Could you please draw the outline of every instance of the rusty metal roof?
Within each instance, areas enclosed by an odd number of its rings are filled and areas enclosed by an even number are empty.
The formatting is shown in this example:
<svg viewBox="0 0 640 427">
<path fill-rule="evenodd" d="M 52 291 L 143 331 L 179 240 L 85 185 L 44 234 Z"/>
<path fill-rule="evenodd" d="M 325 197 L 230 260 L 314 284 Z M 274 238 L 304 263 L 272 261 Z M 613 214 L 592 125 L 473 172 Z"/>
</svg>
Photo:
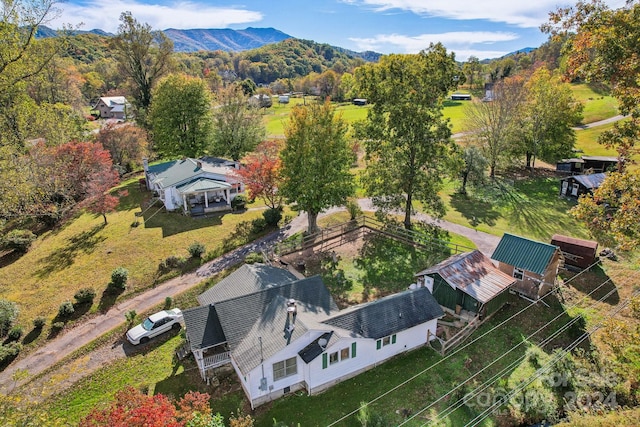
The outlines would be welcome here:
<svg viewBox="0 0 640 427">
<path fill-rule="evenodd" d="M 486 303 L 502 292 L 511 285 L 517 281 L 514 278 L 502 272 L 494 266 L 489 258 L 477 250 L 460 254 L 453 256 L 430 268 L 416 274 L 416 276 L 421 276 L 434 273 L 438 273 L 450 286 L 457 288 L 471 296 L 478 301 L 482 303 Z"/>
</svg>

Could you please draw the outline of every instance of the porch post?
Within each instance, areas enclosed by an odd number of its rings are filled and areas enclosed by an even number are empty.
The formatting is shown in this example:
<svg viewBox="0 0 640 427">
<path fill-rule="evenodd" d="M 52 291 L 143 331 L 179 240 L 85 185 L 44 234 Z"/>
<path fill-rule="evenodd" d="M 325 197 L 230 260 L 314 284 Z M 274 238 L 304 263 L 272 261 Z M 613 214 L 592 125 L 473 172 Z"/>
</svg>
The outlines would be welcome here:
<svg viewBox="0 0 640 427">
<path fill-rule="evenodd" d="M 186 194 L 183 194 L 183 207 L 185 212 L 189 211 L 188 210 L 188 208 Z"/>
<path fill-rule="evenodd" d="M 229 189 L 224 189 L 224 191 L 226 203 L 229 207 L 231 205 L 229 191 Z"/>
<path fill-rule="evenodd" d="M 205 208 L 208 208 L 209 207 L 208 202 L 208 198 L 207 191 L 204 191 L 205 203 Z"/>
</svg>

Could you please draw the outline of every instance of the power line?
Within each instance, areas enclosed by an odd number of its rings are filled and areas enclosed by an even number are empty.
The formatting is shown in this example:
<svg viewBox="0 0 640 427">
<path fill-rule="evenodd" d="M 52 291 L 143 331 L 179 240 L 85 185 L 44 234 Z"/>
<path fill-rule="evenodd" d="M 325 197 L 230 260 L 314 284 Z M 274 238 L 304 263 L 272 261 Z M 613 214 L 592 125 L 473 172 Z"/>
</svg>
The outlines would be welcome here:
<svg viewBox="0 0 640 427">
<path fill-rule="evenodd" d="M 488 365 L 463 382 L 452 389 L 438 399 L 419 411 L 411 417 L 399 425 L 401 426 L 433 406 L 441 400 L 448 394 L 458 389 L 463 386 L 469 381 L 496 363 L 531 338 L 561 317 L 566 313 L 562 312 L 526 338 L 522 342 L 515 346 Z M 486 380 L 472 392 L 465 395 L 465 397 L 453 403 L 446 408 L 443 413 L 438 414 L 438 417 L 434 421 L 442 419 L 463 405 L 468 398 L 476 396 L 499 378 L 510 369 L 525 359 L 526 355 L 520 357 L 490 379 Z M 579 321 L 585 317 L 581 314 L 568 322 L 548 337 L 541 341 L 538 346 L 543 347 L 556 337 Z M 603 301 L 616 292 L 616 287 L 608 292 L 599 299 L 590 304 L 588 307 L 594 306 L 598 303 Z M 607 278 L 604 282 L 582 298 L 583 300 L 595 292 L 607 283 L 612 280 Z M 578 303 L 568 307 L 569 308 L 577 307 Z"/>
<path fill-rule="evenodd" d="M 536 304 L 530 304 L 525 307 L 516 313 L 473 340 L 455 350 L 450 354 L 441 359 L 399 384 L 384 392 L 373 399 L 329 424 L 328 427 L 331 427 L 355 414 L 363 408 L 375 402 L 393 392 L 427 372 L 468 347 L 511 320 L 535 305 Z M 600 262 L 598 259 L 584 270 L 578 273 L 563 283 L 567 284 Z M 541 301 L 553 293 L 553 290 L 552 290 L 537 300 Z"/>
<path fill-rule="evenodd" d="M 604 319 L 595 326 L 568 345 L 563 351 L 557 354 L 547 363 L 515 388 L 509 392 L 499 401 L 495 402 L 481 413 L 464 426 L 467 427 L 473 427 L 477 425 L 489 416 L 498 406 L 511 400 L 514 395 L 524 389 L 548 371 L 558 362 L 565 357 L 583 341 L 603 327 Z M 640 295 L 640 290 L 633 293 L 626 301 L 611 312 L 606 318 L 611 318 L 627 306 L 632 298 Z"/>
</svg>

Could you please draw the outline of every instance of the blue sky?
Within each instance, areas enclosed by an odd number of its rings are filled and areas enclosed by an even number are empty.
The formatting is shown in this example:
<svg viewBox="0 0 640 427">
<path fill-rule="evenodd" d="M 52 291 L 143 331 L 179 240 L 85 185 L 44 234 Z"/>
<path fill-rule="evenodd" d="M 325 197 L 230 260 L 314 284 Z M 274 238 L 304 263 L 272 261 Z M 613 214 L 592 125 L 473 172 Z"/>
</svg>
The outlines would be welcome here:
<svg viewBox="0 0 640 427">
<path fill-rule="evenodd" d="M 238 29 L 249 27 L 273 27 L 294 37 L 313 40 L 358 51 L 373 50 L 382 53 L 415 53 L 428 46 L 430 42 L 442 42 L 448 50 L 455 52 L 457 61 L 465 61 L 472 54 L 480 59 L 493 58 L 527 47 L 537 47 L 546 41 L 547 36 L 539 31 L 539 26 L 547 20 L 548 12 L 575 3 L 564 0 L 320 0 L 237 0 L 221 1 L 139 0 L 128 1 L 68 0 L 57 5 L 61 14 L 48 24 L 57 29 L 64 24 L 81 25 L 81 29 L 88 30 L 97 28 L 116 33 L 121 11 L 131 11 L 135 18 L 150 25 L 155 29 L 233 28 Z M 605 0 L 610 7 L 616 8 L 624 5 L 624 0 Z"/>
</svg>

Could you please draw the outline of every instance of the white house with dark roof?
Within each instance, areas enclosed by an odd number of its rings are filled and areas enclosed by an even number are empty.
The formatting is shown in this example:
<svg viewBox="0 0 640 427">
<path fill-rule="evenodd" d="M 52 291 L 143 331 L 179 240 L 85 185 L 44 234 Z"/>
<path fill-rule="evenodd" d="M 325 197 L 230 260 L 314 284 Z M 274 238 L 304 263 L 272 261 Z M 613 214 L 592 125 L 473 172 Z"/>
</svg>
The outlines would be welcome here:
<svg viewBox="0 0 640 427">
<path fill-rule="evenodd" d="M 127 116 L 131 111 L 131 106 L 124 96 L 113 96 L 109 97 L 101 97 L 91 109 L 98 111 L 100 118 L 108 118 L 123 120 L 127 118 Z"/>
<path fill-rule="evenodd" d="M 256 264 L 251 266 L 245 265 L 199 297 L 202 306 L 184 311 L 186 334 L 202 375 L 206 379 L 208 370 L 225 362 L 231 363 L 253 408 L 291 392 L 304 389 L 310 394 L 315 394 L 371 368 L 395 355 L 421 346 L 435 338 L 437 321 L 444 313 L 429 291 L 423 288 L 397 293 L 375 301 L 340 310 L 319 276 L 297 279 L 290 272 L 274 267 Z"/>
<path fill-rule="evenodd" d="M 143 159 L 146 183 L 149 189 L 157 192 L 165 207 L 169 211 L 181 210 L 192 215 L 205 214 L 211 212 L 227 210 L 231 209 L 231 201 L 239 194 L 244 193 L 244 185 L 235 171 L 240 167 L 238 162 L 212 157 L 203 157 L 198 159 L 188 158 L 150 165 Z"/>
</svg>

